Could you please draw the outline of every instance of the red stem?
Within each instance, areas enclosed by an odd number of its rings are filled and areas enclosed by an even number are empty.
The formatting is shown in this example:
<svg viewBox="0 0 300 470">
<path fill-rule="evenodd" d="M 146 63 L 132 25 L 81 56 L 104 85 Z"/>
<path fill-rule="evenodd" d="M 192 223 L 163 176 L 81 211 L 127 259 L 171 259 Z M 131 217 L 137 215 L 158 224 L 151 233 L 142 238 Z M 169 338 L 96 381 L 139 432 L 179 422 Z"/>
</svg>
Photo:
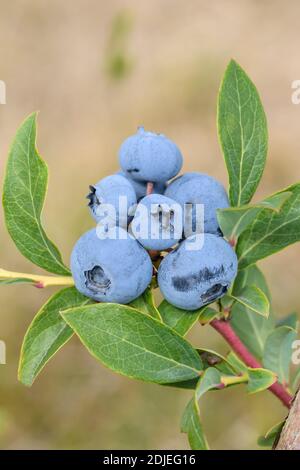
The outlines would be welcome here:
<svg viewBox="0 0 300 470">
<path fill-rule="evenodd" d="M 224 320 L 214 320 L 210 322 L 210 323 L 213 328 L 220 333 L 225 340 L 226 340 L 233 350 L 243 361 L 246 365 L 252 368 L 260 368 L 263 366 L 256 359 L 248 350 L 236 334 L 228 321 Z M 280 383 L 276 382 L 270 386 L 269 389 L 287 408 L 290 408 L 293 397 L 287 391 Z"/>
<path fill-rule="evenodd" d="M 146 193 L 146 195 L 149 195 L 153 193 L 153 186 L 154 186 L 153 182 L 147 182 Z"/>
</svg>

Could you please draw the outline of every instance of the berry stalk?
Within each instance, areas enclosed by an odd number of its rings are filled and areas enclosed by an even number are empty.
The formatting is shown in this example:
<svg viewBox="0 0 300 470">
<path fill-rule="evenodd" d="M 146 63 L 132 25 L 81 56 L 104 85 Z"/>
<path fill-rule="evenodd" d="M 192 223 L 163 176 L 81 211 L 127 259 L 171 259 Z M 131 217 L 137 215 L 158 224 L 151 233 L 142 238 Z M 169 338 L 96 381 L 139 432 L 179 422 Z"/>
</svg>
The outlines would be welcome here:
<svg viewBox="0 0 300 470">
<path fill-rule="evenodd" d="M 231 347 L 234 352 L 239 356 L 248 367 L 255 368 L 261 368 L 262 366 L 258 360 L 252 355 L 236 334 L 228 321 L 224 320 L 218 320 L 214 319 L 210 324 L 216 331 L 218 331 Z M 279 382 L 276 382 L 269 387 L 270 392 L 274 394 L 287 408 L 290 408 L 293 397 Z"/>
<path fill-rule="evenodd" d="M 47 276 L 16 272 L 11 271 L 7 271 L 0 268 L 0 281 L 3 280 L 11 281 L 18 280 L 24 280 L 24 282 L 27 282 L 38 288 L 42 288 L 52 286 L 74 286 L 74 279 L 70 276 Z"/>
<path fill-rule="evenodd" d="M 154 185 L 153 182 L 147 182 L 146 193 L 146 195 L 149 195 L 153 193 L 153 189 Z"/>
</svg>

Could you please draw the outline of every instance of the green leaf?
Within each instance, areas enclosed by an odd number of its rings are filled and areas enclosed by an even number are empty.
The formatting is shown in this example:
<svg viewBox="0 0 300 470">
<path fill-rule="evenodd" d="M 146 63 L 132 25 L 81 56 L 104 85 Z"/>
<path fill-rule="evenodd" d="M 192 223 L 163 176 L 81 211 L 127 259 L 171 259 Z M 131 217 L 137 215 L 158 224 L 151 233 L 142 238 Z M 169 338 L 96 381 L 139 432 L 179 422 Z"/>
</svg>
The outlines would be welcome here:
<svg viewBox="0 0 300 470">
<path fill-rule="evenodd" d="M 213 350 L 201 348 L 197 348 L 197 351 L 200 356 L 204 370 L 208 369 L 213 367 L 221 373 L 223 378 L 224 375 L 231 376 L 235 374 L 239 374 L 242 372 L 247 371 L 247 367 L 243 364 L 244 369 L 241 372 L 241 369 L 236 367 L 236 362 L 228 359 L 232 353 L 231 351 L 226 358 L 217 352 Z M 178 382 L 167 384 L 166 385 L 170 386 L 184 389 L 195 390 L 199 378 L 183 382 Z M 238 362 L 239 360 L 237 357 L 236 359 Z"/>
<path fill-rule="evenodd" d="M 288 326 L 296 330 L 298 329 L 298 315 L 296 312 L 292 312 L 292 313 L 282 318 L 278 321 L 276 326 Z"/>
<path fill-rule="evenodd" d="M 164 323 L 169 326 L 179 334 L 184 337 L 187 333 L 198 320 L 199 316 L 202 311 L 201 309 L 193 312 L 180 309 L 177 308 L 168 303 L 165 299 L 159 306 L 159 311 L 161 316 Z"/>
<path fill-rule="evenodd" d="M 264 346 L 267 336 L 274 328 L 274 318 L 271 311 L 268 318 L 264 317 L 261 315 L 255 315 L 253 311 L 241 304 L 236 302 L 232 307 L 231 316 L 231 325 L 241 340 L 254 356 L 261 360 L 263 355 Z M 252 266 L 239 272 L 234 284 L 233 289 L 234 295 L 240 291 L 245 285 L 254 285 L 259 287 L 270 301 L 270 294 L 264 277 L 261 271 L 256 266 Z"/>
<path fill-rule="evenodd" d="M 218 134 L 225 159 L 229 176 L 229 194 L 232 207 L 249 203 L 260 181 L 265 165 L 268 139 L 266 117 L 258 94 L 254 85 L 246 74 L 238 64 L 232 60 L 227 67 L 219 93 L 218 108 Z"/>
<path fill-rule="evenodd" d="M 51 297 L 46 304 L 42 307 L 33 320 L 26 333 L 22 346 L 18 372 L 19 380 L 24 384 L 30 386 L 43 368 L 50 359 L 69 339 L 73 335 L 73 331 L 65 322 L 60 314 L 60 310 L 76 306 L 85 305 L 91 301 L 79 293 L 73 286 L 62 290 Z"/>
<path fill-rule="evenodd" d="M 231 325 L 241 340 L 250 351 L 256 358 L 261 359 L 263 354 L 264 345 L 269 332 L 274 328 L 274 321 L 271 315 L 267 318 L 260 315 L 256 315 L 250 310 L 241 304 L 235 303 L 231 312 Z"/>
<path fill-rule="evenodd" d="M 235 369 L 230 363 L 227 359 L 220 354 L 214 351 L 207 349 L 200 348 L 202 349 L 198 349 L 203 365 L 204 369 L 207 369 L 213 367 L 223 374 L 231 375 L 235 373 L 236 371 Z"/>
<path fill-rule="evenodd" d="M 292 194 L 283 205 L 279 213 L 265 209 L 261 210 L 255 219 L 246 230 L 242 234 L 239 239 L 237 246 L 237 252 L 239 259 L 239 266 L 241 269 L 255 263 L 259 260 L 269 256 L 300 240 L 300 182 L 281 192 L 291 192 Z"/>
<path fill-rule="evenodd" d="M 245 286 L 238 295 L 231 295 L 237 302 L 241 304 L 248 309 L 265 317 L 269 317 L 270 305 L 269 301 L 267 297 L 261 289 L 255 286 Z"/>
<path fill-rule="evenodd" d="M 270 333 L 266 340 L 263 358 L 263 366 L 275 372 L 278 376 L 278 380 L 285 385 L 289 383 L 289 373 L 291 362 L 291 358 L 293 350 L 291 345 L 296 338 L 296 331 L 288 326 L 280 326 Z"/>
<path fill-rule="evenodd" d="M 267 432 L 264 436 L 260 436 L 258 439 L 258 445 L 262 446 L 263 447 L 273 447 L 274 443 L 277 438 L 278 435 L 281 431 L 283 427 L 285 422 L 281 421 L 275 425 L 270 429 Z"/>
<path fill-rule="evenodd" d="M 202 369 L 202 362 L 196 350 L 185 340 L 170 328 L 164 325 L 157 320 L 130 307 L 116 304 L 95 304 L 87 307 L 79 307 L 62 312 L 63 317 L 79 337 L 82 342 L 93 356 L 111 369 L 129 377 L 162 384 L 185 381 L 198 377 Z"/>
<path fill-rule="evenodd" d="M 247 377 L 243 376 L 229 375 L 224 375 L 214 367 L 208 367 L 200 378 L 195 389 L 194 396 L 187 406 L 184 412 L 181 423 L 181 431 L 187 434 L 191 449 L 196 450 L 206 450 L 209 448 L 202 426 L 200 419 L 200 415 L 198 401 L 205 393 L 211 390 L 217 390 L 222 389 L 228 386 L 236 385 L 247 381 Z M 213 352 L 209 352 L 214 354 L 215 357 L 221 357 L 224 364 L 225 359 Z"/>
<path fill-rule="evenodd" d="M 277 194 L 271 196 L 261 202 L 254 205 L 246 205 L 238 207 L 231 207 L 224 209 L 217 209 L 217 215 L 219 224 L 225 238 L 234 242 L 235 243 L 241 234 L 253 221 L 260 211 L 264 208 L 278 213 L 284 204 L 293 193 L 288 191 Z"/>
<path fill-rule="evenodd" d="M 217 389 L 222 385 L 221 374 L 215 367 L 211 367 L 205 370 L 205 371 L 199 380 L 195 391 L 195 395 L 197 400 L 199 400 L 203 394 L 210 390 L 215 389 Z"/>
<path fill-rule="evenodd" d="M 203 394 L 211 390 L 220 390 L 225 388 L 225 387 L 237 385 L 247 382 L 248 378 L 247 374 L 239 375 L 227 375 L 222 373 L 214 367 L 209 367 L 211 368 L 206 369 L 199 381 L 195 390 L 195 396 L 198 401 Z"/>
<path fill-rule="evenodd" d="M 212 308 L 208 306 L 207 306 L 203 308 L 200 313 L 199 320 L 200 324 L 203 325 L 210 323 L 213 320 L 219 315 L 219 312 Z"/>
<path fill-rule="evenodd" d="M 253 369 L 251 368 L 247 368 L 248 378 L 248 383 L 247 388 L 248 392 L 252 394 L 255 393 L 260 392 L 269 388 L 272 384 L 276 382 L 277 378 L 276 374 L 268 370 L 261 368 L 257 368 Z"/>
<path fill-rule="evenodd" d="M 205 435 L 203 429 L 200 419 L 199 411 L 199 407 L 197 401 L 193 397 L 186 407 L 183 414 L 181 422 L 181 432 L 185 433 L 187 434 L 189 443 L 192 450 L 209 450 L 209 446 Z"/>
<path fill-rule="evenodd" d="M 293 195 L 292 191 L 280 191 L 268 197 L 261 202 L 257 204 L 260 207 L 264 209 L 268 209 L 278 214 L 281 210 L 286 201 Z"/>
<path fill-rule="evenodd" d="M 247 374 L 239 375 L 232 374 L 230 375 L 224 374 L 222 373 L 214 367 L 209 367 L 211 368 L 206 369 L 199 381 L 195 390 L 195 395 L 197 400 L 199 400 L 203 394 L 211 390 L 220 390 L 228 386 L 238 385 L 247 382 L 248 378 Z"/>
<path fill-rule="evenodd" d="M 220 303 L 223 311 L 226 313 L 226 312 L 230 312 L 233 305 L 235 301 L 231 296 L 232 288 L 232 286 L 231 286 L 227 293 L 219 300 Z"/>
<path fill-rule="evenodd" d="M 262 391 L 268 388 L 277 380 L 277 376 L 272 372 L 268 370 L 261 368 L 257 368 L 255 369 L 247 367 L 237 356 L 232 350 L 226 357 L 227 363 L 236 371 L 234 372 L 242 376 L 246 375 L 248 384 L 247 385 L 247 389 L 249 393 L 254 393 Z"/>
<path fill-rule="evenodd" d="M 195 390 L 198 380 L 198 378 L 194 378 L 196 379 L 193 379 L 181 382 L 173 382 L 164 384 L 160 384 L 162 385 L 174 388 L 177 388 L 187 390 Z"/>
<path fill-rule="evenodd" d="M 147 288 L 145 292 L 139 297 L 130 303 L 129 306 L 136 309 L 157 319 L 161 321 L 162 321 L 162 319 L 159 311 L 156 307 L 154 301 L 154 297 L 151 288 Z"/>
<path fill-rule="evenodd" d="M 209 448 L 208 443 L 204 434 L 200 419 L 200 415 L 198 401 L 204 393 L 212 389 L 218 388 L 221 384 L 221 374 L 217 369 L 210 367 L 202 375 L 197 384 L 193 398 L 188 404 L 184 412 L 181 423 L 181 432 L 187 433 L 190 446 L 192 450 L 208 450 Z"/>
<path fill-rule="evenodd" d="M 239 358 L 233 351 L 230 351 L 226 357 L 226 360 L 235 371 L 235 372 L 240 374 L 247 373 L 248 369 L 247 367 Z"/>
<path fill-rule="evenodd" d="M 237 276 L 235 279 L 234 284 L 232 290 L 232 295 L 237 295 L 243 288 L 249 285 L 253 285 L 260 288 L 264 293 L 271 303 L 271 294 L 268 287 L 266 280 L 262 272 L 256 265 L 252 265 L 246 269 L 239 271 Z"/>
<path fill-rule="evenodd" d="M 64 265 L 60 254 L 57 248 L 47 237 L 40 220 L 41 213 L 43 206 L 47 188 L 48 171 L 45 163 L 39 155 L 35 147 L 36 133 L 36 114 L 34 113 L 25 120 L 17 132 L 9 153 L 3 191 L 3 203 L 6 225 L 11 237 L 22 254 L 35 264 L 51 272 L 64 275 L 70 274 L 68 268 Z"/>
<path fill-rule="evenodd" d="M 217 209 L 217 216 L 219 224 L 225 238 L 230 241 L 233 241 L 235 244 L 239 236 L 247 227 L 254 219 L 256 215 L 261 211 L 261 207 L 253 206 L 246 205 L 246 206 L 235 207 L 231 207 L 226 209 Z"/>
</svg>

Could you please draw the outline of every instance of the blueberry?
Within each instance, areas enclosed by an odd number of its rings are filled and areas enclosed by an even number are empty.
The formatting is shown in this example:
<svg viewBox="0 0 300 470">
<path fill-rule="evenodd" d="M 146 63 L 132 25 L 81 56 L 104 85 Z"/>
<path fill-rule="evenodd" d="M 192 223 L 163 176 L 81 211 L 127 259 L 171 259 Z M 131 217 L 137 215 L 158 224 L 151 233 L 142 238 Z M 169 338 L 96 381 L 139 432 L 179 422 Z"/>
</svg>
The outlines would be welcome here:
<svg viewBox="0 0 300 470">
<path fill-rule="evenodd" d="M 87 197 L 90 201 L 88 205 L 95 220 L 98 222 L 102 221 L 106 213 L 106 205 L 110 205 L 115 211 L 116 219 L 111 214 L 111 222 L 107 225 L 112 226 L 116 224 L 126 229 L 129 220 L 128 213 L 131 207 L 137 203 L 134 189 L 128 180 L 122 175 L 117 174 L 106 177 L 93 186 L 89 186 L 91 191 Z M 123 199 L 124 207 L 122 204 L 122 198 Z"/>
<path fill-rule="evenodd" d="M 181 243 L 178 248 L 166 256 L 159 266 L 158 273 L 158 284 L 164 296 L 168 302 L 177 307 L 188 310 L 195 310 L 220 298 L 225 294 L 237 273 L 237 258 L 235 253 L 231 246 L 223 238 L 210 234 L 204 234 L 204 242 L 202 248 L 197 250 L 191 250 L 189 244 L 195 243 L 197 235 L 193 235 Z"/>
<path fill-rule="evenodd" d="M 119 232 L 125 239 L 110 239 L 112 238 L 99 239 L 95 228 L 87 232 L 78 240 L 73 249 L 71 257 L 71 269 L 76 288 L 84 295 L 100 302 L 112 302 L 126 304 L 140 296 L 145 290 L 151 281 L 152 275 L 152 262 L 146 250 L 133 238 L 128 235 L 126 231 L 120 228 Z"/>
<path fill-rule="evenodd" d="M 144 197 L 146 196 L 147 188 L 147 181 L 137 181 L 133 179 L 124 172 L 120 170 L 117 174 L 121 175 L 127 178 L 128 180 L 132 185 L 135 191 L 137 200 L 138 201 Z M 162 194 L 165 192 L 166 188 L 166 184 L 165 183 L 157 182 L 159 183 L 154 183 L 153 188 L 153 193 L 158 194 Z"/>
<path fill-rule="evenodd" d="M 142 199 L 137 206 L 135 215 L 131 224 L 131 231 L 136 238 L 146 249 L 162 251 L 175 245 L 181 239 L 183 227 L 181 206 L 171 199 L 161 195 L 155 194 L 151 194 Z"/>
<path fill-rule="evenodd" d="M 182 166 L 182 156 L 178 146 L 162 134 L 156 134 L 152 132 L 145 131 L 143 127 L 140 127 L 135 135 L 128 137 L 121 146 L 119 153 L 119 158 L 121 167 L 124 172 L 133 179 L 139 181 L 159 182 L 164 183 L 178 174 Z"/>
<path fill-rule="evenodd" d="M 204 204 L 204 232 L 220 235 L 221 234 L 218 223 L 216 210 L 220 208 L 225 208 L 229 207 L 229 200 L 225 189 L 222 184 L 212 177 L 202 173 L 187 173 L 181 176 L 180 176 L 170 183 L 165 191 L 165 195 L 173 199 L 182 205 L 182 207 L 186 204 L 192 204 L 192 232 L 186 224 L 184 227 L 186 237 L 192 234 L 190 233 L 197 233 L 196 224 L 196 214 L 194 209 L 196 204 Z"/>
</svg>

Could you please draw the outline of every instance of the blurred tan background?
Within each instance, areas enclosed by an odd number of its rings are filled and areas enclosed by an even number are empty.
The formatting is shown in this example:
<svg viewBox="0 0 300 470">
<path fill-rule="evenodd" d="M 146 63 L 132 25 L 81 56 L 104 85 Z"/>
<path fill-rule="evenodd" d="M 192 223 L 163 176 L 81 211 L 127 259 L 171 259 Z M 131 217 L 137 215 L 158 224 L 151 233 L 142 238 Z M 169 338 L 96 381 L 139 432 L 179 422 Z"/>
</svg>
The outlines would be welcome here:
<svg viewBox="0 0 300 470">
<path fill-rule="evenodd" d="M 29 113 L 39 109 L 38 149 L 49 165 L 50 176 L 48 196 L 44 212 L 44 222 L 49 235 L 60 247 L 66 261 L 77 238 L 94 224 L 86 208 L 85 196 L 89 184 L 118 169 L 117 150 L 123 139 L 134 132 L 138 125 L 164 133 L 176 141 L 185 156 L 184 171 L 201 171 L 209 173 L 227 184 L 226 172 L 216 137 L 216 101 L 219 83 L 227 63 L 232 56 L 244 67 L 259 89 L 268 116 L 270 143 L 267 167 L 256 198 L 266 195 L 300 179 L 300 107 L 291 103 L 291 82 L 300 78 L 299 28 L 300 6 L 299 1 L 235 0 L 220 1 L 190 0 L 124 0 L 77 0 L 64 2 L 56 0 L 0 0 L 0 78 L 7 84 L 7 105 L 0 105 L 0 177 L 2 181 L 8 148 L 16 129 Z M 75 338 L 50 363 L 30 390 L 17 383 L 17 362 L 23 335 L 32 318 L 51 292 L 24 286 L 8 286 L 0 290 L 0 338 L 7 342 L 7 366 L 0 365 L 0 447 L 5 448 L 67 448 L 150 449 L 187 447 L 185 436 L 179 433 L 180 415 L 191 393 L 137 382 L 115 375 L 92 359 Z M 283 417 L 285 412 L 275 398 L 266 392 L 257 396 L 248 396 L 242 388 L 212 393 L 201 402 L 202 416 L 212 448 L 243 449 L 256 448 L 256 438 Z M 261 263 L 273 292 L 275 310 L 279 316 L 300 308 L 299 286 L 300 270 L 300 248 L 299 244 Z M 1 211 L 0 220 L 0 266 L 9 270 L 39 272 L 18 253 L 6 232 Z M 193 344 L 225 351 L 228 347 L 208 328 L 198 327 L 192 333 Z"/>
</svg>

